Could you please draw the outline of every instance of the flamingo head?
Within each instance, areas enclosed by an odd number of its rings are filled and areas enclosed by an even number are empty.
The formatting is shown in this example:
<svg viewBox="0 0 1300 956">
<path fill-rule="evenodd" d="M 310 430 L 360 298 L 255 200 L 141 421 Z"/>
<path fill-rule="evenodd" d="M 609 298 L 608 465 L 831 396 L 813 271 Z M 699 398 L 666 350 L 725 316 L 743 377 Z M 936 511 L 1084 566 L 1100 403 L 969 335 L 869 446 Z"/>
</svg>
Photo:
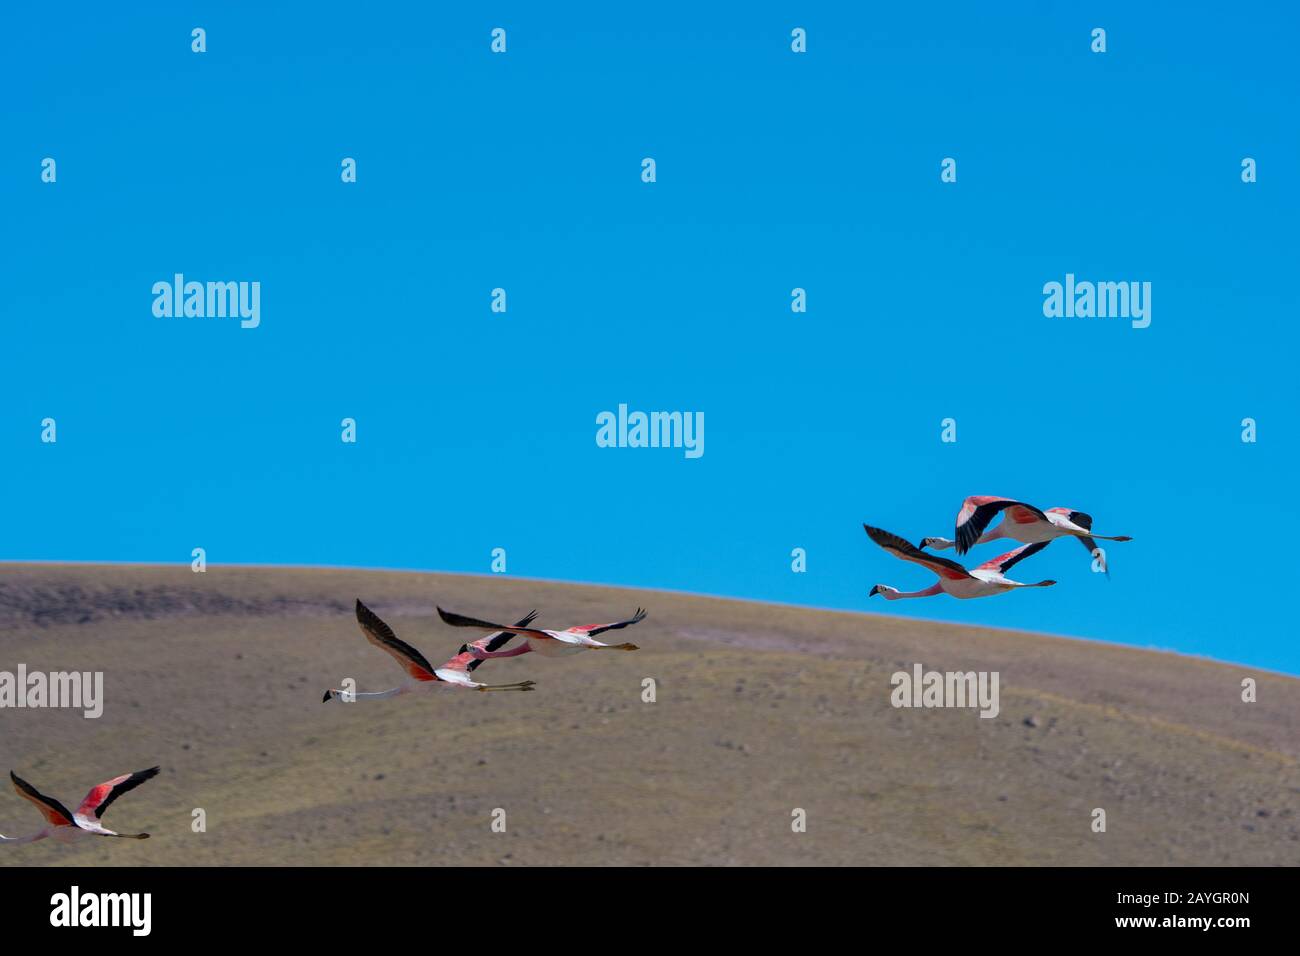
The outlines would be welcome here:
<svg viewBox="0 0 1300 956">
<path fill-rule="evenodd" d="M 887 585 L 878 584 L 873 587 L 869 593 L 869 597 L 874 596 L 877 594 L 898 593 L 897 589 Z"/>
<path fill-rule="evenodd" d="M 954 542 L 941 536 L 923 538 L 917 545 L 918 549 L 922 550 L 929 548 L 936 550 L 943 550 L 954 546 Z"/>
<path fill-rule="evenodd" d="M 341 691 L 334 689 L 329 689 L 324 694 L 321 702 L 328 702 L 341 696 Z"/>
</svg>

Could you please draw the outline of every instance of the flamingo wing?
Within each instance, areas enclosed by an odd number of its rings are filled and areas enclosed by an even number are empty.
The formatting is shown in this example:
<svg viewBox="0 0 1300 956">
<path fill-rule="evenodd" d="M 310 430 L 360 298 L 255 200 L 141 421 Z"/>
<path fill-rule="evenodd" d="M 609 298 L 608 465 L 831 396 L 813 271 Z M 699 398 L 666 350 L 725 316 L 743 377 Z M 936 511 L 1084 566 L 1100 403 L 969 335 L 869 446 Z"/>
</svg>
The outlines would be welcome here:
<svg viewBox="0 0 1300 956">
<path fill-rule="evenodd" d="M 1051 542 L 1044 541 L 1022 546 L 987 562 L 979 566 L 978 570 L 994 570 L 1003 574 L 1020 561 L 1040 551 Z"/>
<path fill-rule="evenodd" d="M 473 648 L 487 652 L 492 652 L 497 650 L 519 635 L 514 630 L 497 632 L 480 639 L 461 645 L 456 657 L 451 658 L 443 667 L 454 669 L 458 660 Z M 469 660 L 465 662 L 464 668 L 467 672 L 471 672 L 483 663 L 483 659 L 471 654 Z M 514 627 L 521 628 L 527 627 L 536 616 L 537 611 L 533 610 L 518 622 Z"/>
<path fill-rule="evenodd" d="M 438 670 L 462 672 L 467 674 L 483 661 L 474 657 L 470 650 L 464 650 L 449 659 L 440 666 Z"/>
<path fill-rule="evenodd" d="M 356 616 L 364 636 L 371 643 L 392 656 L 413 679 L 425 682 L 438 680 L 433 667 L 417 649 L 397 638 L 392 629 L 358 599 L 356 603 Z"/>
<path fill-rule="evenodd" d="M 971 577 L 968 571 L 957 562 L 924 552 L 897 536 L 881 529 L 864 524 L 864 528 L 872 541 L 898 558 L 916 563 L 926 567 L 942 577 L 954 580 L 958 580 Z"/>
<path fill-rule="evenodd" d="M 437 610 L 443 621 L 451 626 L 476 628 L 489 631 L 502 632 L 509 631 L 513 634 L 534 636 L 543 639 L 549 639 L 554 637 L 553 633 L 543 630 L 529 627 L 513 626 L 492 623 L 445 610 L 438 606 Z"/>
<path fill-rule="evenodd" d="M 78 820 L 100 819 L 111 804 L 123 794 L 132 790 L 159 774 L 160 768 L 156 766 L 145 770 L 118 776 L 91 789 L 76 810 L 75 815 Z"/>
<path fill-rule="evenodd" d="M 964 554 L 975 544 L 991 522 L 1001 512 L 1009 509 L 1007 519 L 1023 524 L 1049 520 L 1041 510 L 1031 505 L 1010 499 L 993 496 L 973 496 L 966 498 L 957 517 L 955 536 L 957 553 Z"/>
<path fill-rule="evenodd" d="M 571 632 L 587 634 L 586 636 L 591 637 L 609 630 L 620 629 L 639 622 L 647 616 L 644 609 L 638 608 L 635 614 L 632 618 L 613 623 L 605 624 L 588 625 L 570 628 Z"/>
<path fill-rule="evenodd" d="M 492 652 L 497 650 L 518 635 L 512 630 L 506 630 L 475 641 L 474 645 L 486 651 Z M 518 622 L 514 627 L 518 628 L 527 628 L 536 617 L 537 611 L 533 610 Z"/>
<path fill-rule="evenodd" d="M 48 823 L 55 826 L 74 826 L 73 814 L 60 802 L 54 798 L 43 795 L 31 785 L 17 776 L 11 770 L 11 780 L 17 793 L 34 804 L 40 811 Z"/>
<path fill-rule="evenodd" d="M 1092 516 L 1086 513 L 1075 511 L 1070 511 L 1067 515 L 1068 519 L 1073 523 L 1078 526 L 1088 530 L 1092 529 L 1093 520 Z"/>
</svg>

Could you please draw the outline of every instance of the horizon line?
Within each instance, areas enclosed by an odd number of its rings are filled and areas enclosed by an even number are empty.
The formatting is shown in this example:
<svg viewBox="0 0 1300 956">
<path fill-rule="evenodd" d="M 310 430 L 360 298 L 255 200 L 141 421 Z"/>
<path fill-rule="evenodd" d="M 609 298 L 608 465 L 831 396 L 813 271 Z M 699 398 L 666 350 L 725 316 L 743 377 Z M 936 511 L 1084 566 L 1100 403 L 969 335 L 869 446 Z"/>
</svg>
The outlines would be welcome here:
<svg viewBox="0 0 1300 956">
<path fill-rule="evenodd" d="M 1031 630 L 1011 626 L 976 624 L 923 617 L 912 617 L 859 609 L 745 597 L 733 595 L 595 581 L 580 581 L 512 574 L 489 573 L 423 568 L 318 564 L 287 564 L 244 562 L 221 562 L 207 566 L 254 570 L 348 571 L 353 572 L 441 575 L 490 579 L 507 579 L 579 587 L 637 590 L 744 603 L 845 614 L 854 614 L 962 628 L 1004 631 L 1053 639 L 1097 644 L 1149 653 L 1175 656 L 1300 680 L 1300 675 L 1267 667 L 1149 645 L 1138 645 L 1100 638 Z M 0 558 L 0 570 L 7 565 L 93 566 L 173 569 L 190 567 L 190 561 L 164 562 L 74 559 L 26 559 Z"/>
</svg>

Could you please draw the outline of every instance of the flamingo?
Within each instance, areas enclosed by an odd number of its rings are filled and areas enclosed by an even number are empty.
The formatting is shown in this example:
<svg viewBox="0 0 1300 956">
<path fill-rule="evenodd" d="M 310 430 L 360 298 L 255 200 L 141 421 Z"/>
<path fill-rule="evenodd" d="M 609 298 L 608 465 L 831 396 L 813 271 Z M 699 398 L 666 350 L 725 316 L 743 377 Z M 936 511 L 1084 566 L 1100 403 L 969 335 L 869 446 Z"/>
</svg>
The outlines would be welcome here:
<svg viewBox="0 0 1300 956">
<path fill-rule="evenodd" d="M 594 640 L 594 636 L 609 630 L 620 629 L 639 622 L 646 617 L 646 612 L 639 608 L 633 618 L 613 623 L 570 627 L 562 631 L 538 629 L 527 627 L 507 628 L 438 608 L 438 612 L 444 622 L 452 626 L 477 628 L 490 631 L 514 630 L 524 639 L 525 643 L 509 651 L 496 653 L 494 648 L 485 648 L 469 653 L 483 657 L 513 656 L 534 651 L 546 656 L 560 656 L 586 650 L 614 649 L 628 651 L 638 650 L 638 646 L 630 643 L 608 644 Z M 470 646 L 480 645 L 481 641 Z"/>
<path fill-rule="evenodd" d="M 966 599 L 990 596 L 1019 588 L 1053 586 L 1056 581 L 1046 580 L 1031 585 L 1009 580 L 1003 575 L 1015 564 L 1046 547 L 1048 542 L 1040 542 L 1023 546 L 985 563 L 969 571 L 955 561 L 925 553 L 901 538 L 881 529 L 863 524 L 868 536 L 878 545 L 898 557 L 927 567 L 939 576 L 939 581 L 929 588 L 915 592 L 901 592 L 889 586 L 877 584 L 872 588 L 869 597 L 878 593 L 888 600 L 925 597 L 945 593 L 957 598 Z"/>
<path fill-rule="evenodd" d="M 417 649 L 397 638 L 393 630 L 358 599 L 355 610 L 357 619 L 363 634 L 369 642 L 391 655 L 413 680 L 394 688 L 380 692 L 359 692 L 347 694 L 354 700 L 386 699 L 406 694 L 427 692 L 439 684 L 481 691 L 531 691 L 535 682 L 530 680 L 510 684 L 490 685 L 473 681 L 469 675 L 482 661 L 466 648 L 435 669 Z M 340 689 L 328 689 L 321 702 L 344 697 L 346 693 Z M 499 635 L 491 635 L 477 643 L 485 646 Z M 536 612 L 532 612 L 524 619 L 524 623 L 530 623 Z M 506 641 L 513 635 L 504 635 Z"/>
<path fill-rule="evenodd" d="M 37 806 L 49 825 L 31 836 L 19 838 L 6 837 L 0 834 L 0 842 L 20 844 L 33 842 L 49 837 L 63 843 L 71 843 L 91 835 L 131 839 L 148 839 L 149 833 L 123 834 L 110 830 L 98 823 L 104 813 L 117 798 L 160 773 L 160 768 L 156 766 L 149 769 L 119 776 L 100 784 L 89 791 L 75 812 L 70 812 L 60 801 L 42 794 L 11 771 L 11 780 L 17 793 Z"/>
<path fill-rule="evenodd" d="M 1049 542 L 1059 537 L 1072 536 L 1079 539 L 1089 554 L 1101 558 L 1101 570 L 1106 571 L 1104 557 L 1097 554 L 1096 539 L 1125 542 L 1133 539 L 1129 536 L 1108 536 L 1092 534 L 1093 519 L 1089 514 L 1062 507 L 1051 508 L 1044 511 L 1025 503 L 995 496 L 972 496 L 965 499 L 956 521 L 956 541 L 941 537 L 929 537 L 922 540 L 920 547 L 941 550 L 956 546 L 958 554 L 964 554 L 974 545 L 1005 538 L 1025 543 Z M 1003 521 L 991 531 L 984 531 L 994 518 L 1004 510 L 1006 515 Z"/>
</svg>

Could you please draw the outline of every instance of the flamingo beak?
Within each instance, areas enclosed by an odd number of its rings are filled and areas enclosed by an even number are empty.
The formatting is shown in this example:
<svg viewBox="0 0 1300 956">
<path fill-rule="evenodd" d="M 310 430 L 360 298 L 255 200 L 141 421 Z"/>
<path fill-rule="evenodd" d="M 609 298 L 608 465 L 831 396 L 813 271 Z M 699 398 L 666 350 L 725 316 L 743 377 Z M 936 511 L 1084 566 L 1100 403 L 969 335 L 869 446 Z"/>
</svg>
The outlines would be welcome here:
<svg viewBox="0 0 1300 956">
<path fill-rule="evenodd" d="M 879 586 L 874 586 L 869 593 L 868 597 L 874 596 L 880 592 Z"/>
<path fill-rule="evenodd" d="M 326 691 L 322 699 L 322 702 L 327 702 L 331 699 L 331 695 L 329 691 Z"/>
<path fill-rule="evenodd" d="M 458 654 L 462 654 L 467 652 L 468 650 L 467 644 L 462 644 L 458 650 Z"/>
</svg>

